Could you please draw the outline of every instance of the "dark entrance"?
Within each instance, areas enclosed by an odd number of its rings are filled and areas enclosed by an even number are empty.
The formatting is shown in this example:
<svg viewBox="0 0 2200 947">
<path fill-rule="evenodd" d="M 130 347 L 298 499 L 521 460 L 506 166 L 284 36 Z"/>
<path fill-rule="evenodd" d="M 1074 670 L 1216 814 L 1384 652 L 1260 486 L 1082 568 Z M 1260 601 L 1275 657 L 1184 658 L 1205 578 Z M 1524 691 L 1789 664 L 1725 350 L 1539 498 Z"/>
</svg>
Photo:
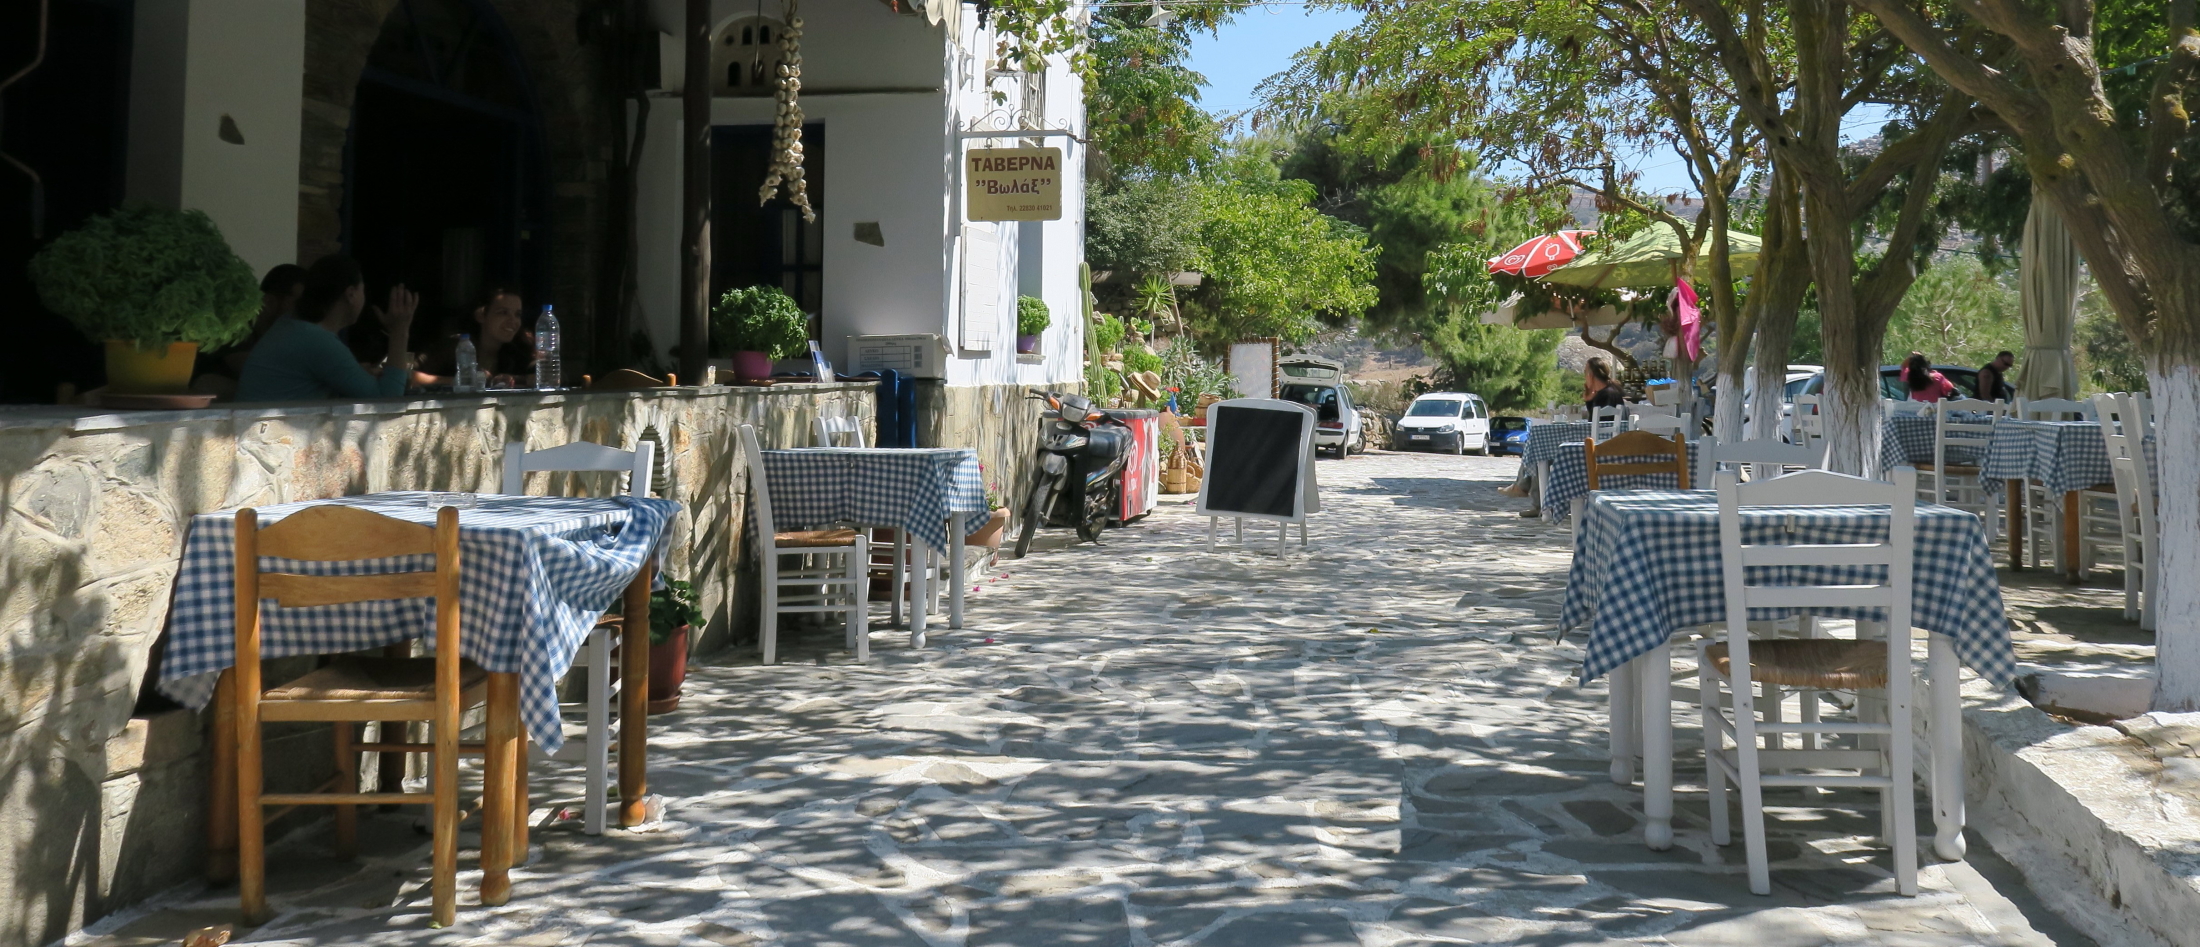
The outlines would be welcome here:
<svg viewBox="0 0 2200 947">
<path fill-rule="evenodd" d="M 43 63 L 4 92 L 5 125 L 0 125 L 0 149 L 36 172 L 42 184 L 42 207 L 34 208 L 33 180 L 8 162 L 0 162 L 0 324 L 8 333 L 8 344 L 0 347 L 0 401 L 51 403 L 62 381 L 87 389 L 104 383 L 102 351 L 66 320 L 42 307 L 25 271 L 29 259 L 55 237 L 120 204 L 124 189 L 132 5 L 126 0 L 81 0 L 54 3 Z M 0 79 L 31 62 L 38 42 L 38 3 L 0 4 Z"/>
<path fill-rule="evenodd" d="M 531 87 L 506 26 L 485 0 L 402 0 L 387 20 L 360 79 L 348 144 L 344 244 L 368 274 L 370 299 L 380 302 L 389 285 L 401 282 L 420 294 L 422 306 L 413 331 L 414 349 L 430 348 L 444 336 L 470 330 L 472 310 L 488 287 L 503 286 L 520 290 L 531 313 L 550 302 L 543 250 L 547 250 L 542 139 Z M 363 359 L 379 358 L 387 347 L 377 324 L 362 319 L 349 340 Z"/>
<path fill-rule="evenodd" d="M 773 126 L 720 126 L 713 128 L 711 294 L 713 300 L 729 289 L 763 285 L 779 286 L 812 315 L 812 338 L 818 337 L 817 318 L 822 306 L 823 216 L 825 210 L 824 125 L 804 125 L 804 170 L 810 203 L 820 220 L 807 223 L 792 203 L 779 196 L 760 206 L 757 196 L 771 162 Z"/>
</svg>

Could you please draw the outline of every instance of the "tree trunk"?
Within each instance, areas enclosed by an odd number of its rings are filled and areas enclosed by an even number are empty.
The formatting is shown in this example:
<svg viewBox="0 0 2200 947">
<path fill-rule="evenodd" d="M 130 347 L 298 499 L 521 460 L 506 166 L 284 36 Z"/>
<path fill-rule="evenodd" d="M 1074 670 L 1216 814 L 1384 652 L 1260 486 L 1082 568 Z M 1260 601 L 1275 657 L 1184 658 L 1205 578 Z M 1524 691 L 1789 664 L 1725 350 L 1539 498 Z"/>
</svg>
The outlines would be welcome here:
<svg viewBox="0 0 2200 947">
<path fill-rule="evenodd" d="M 2190 580 L 2200 574 L 2200 360 L 2189 356 L 2175 360 L 2166 355 L 2157 357 L 2149 378 L 2157 418 L 2156 431 L 2159 459 L 2157 550 L 2147 550 L 2151 568 L 2160 571 L 2152 584 L 2158 591 L 2155 604 L 2158 683 L 2153 705 L 2156 711 L 2183 712 L 2200 711 L 2200 584 Z"/>
<path fill-rule="evenodd" d="M 1748 437 L 1755 440 L 1778 440 L 1782 435 L 1781 424 L 1788 360 L 1800 304 L 1810 284 L 1811 266 L 1801 228 L 1800 196 L 1792 173 L 1775 167 L 1770 184 L 1761 248 L 1748 304 L 1753 309 L 1755 389 L 1749 398 L 1756 407 Z"/>
</svg>

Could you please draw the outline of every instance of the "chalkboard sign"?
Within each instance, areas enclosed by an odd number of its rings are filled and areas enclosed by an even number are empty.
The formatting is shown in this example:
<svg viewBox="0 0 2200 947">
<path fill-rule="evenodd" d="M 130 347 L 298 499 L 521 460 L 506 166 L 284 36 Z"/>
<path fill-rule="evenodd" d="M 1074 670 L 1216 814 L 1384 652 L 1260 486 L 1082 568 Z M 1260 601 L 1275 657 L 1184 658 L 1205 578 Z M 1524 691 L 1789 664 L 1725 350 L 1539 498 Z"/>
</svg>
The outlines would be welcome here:
<svg viewBox="0 0 2200 947">
<path fill-rule="evenodd" d="M 1198 514 L 1303 522 L 1305 514 L 1319 508 L 1313 479 L 1312 444 L 1316 414 L 1305 406 L 1273 399 L 1239 399 L 1212 404 L 1207 411 L 1207 465 L 1196 507 Z"/>
</svg>

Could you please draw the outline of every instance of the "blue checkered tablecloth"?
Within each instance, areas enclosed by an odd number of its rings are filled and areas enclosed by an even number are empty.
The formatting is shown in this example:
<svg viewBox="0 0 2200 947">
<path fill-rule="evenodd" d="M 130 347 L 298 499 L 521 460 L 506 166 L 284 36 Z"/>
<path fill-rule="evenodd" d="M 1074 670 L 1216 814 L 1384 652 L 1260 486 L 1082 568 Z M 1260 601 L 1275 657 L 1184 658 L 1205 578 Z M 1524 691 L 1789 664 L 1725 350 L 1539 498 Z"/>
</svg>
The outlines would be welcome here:
<svg viewBox="0 0 2200 947">
<path fill-rule="evenodd" d="M 1550 482 L 1544 488 L 1543 501 L 1552 516 L 1562 517 L 1569 514 L 1574 499 L 1588 493 L 1585 442 L 1575 441 L 1560 445 L 1551 453 Z M 1675 489 L 1680 485 L 1673 473 L 1642 475 L 1600 476 L 1600 490 L 1634 490 Z M 1697 469 L 1698 442 L 1692 441 L 1688 444 L 1691 478 Z M 1638 458 L 1631 457 L 1605 458 L 1610 463 L 1629 463 L 1656 460 L 1656 455 Z"/>
<path fill-rule="evenodd" d="M 1998 421 L 1980 476 L 1991 481 L 2037 480 L 2055 495 L 2113 482 L 2113 474 L 2100 424 L 2092 421 L 2062 421 L 2012 419 Z"/>
<path fill-rule="evenodd" d="M 1531 420 L 1527 438 L 1523 448 L 1521 465 L 1531 467 L 1537 463 L 1550 460 L 1560 445 L 1569 442 L 1581 442 L 1589 436 L 1591 426 L 1589 422 Z"/>
<path fill-rule="evenodd" d="M 1678 630 L 1726 620 L 1717 503 L 1713 490 L 1605 493 L 1592 500 L 1575 532 L 1575 548 L 1560 628 L 1590 627 L 1581 679 L 1591 680 L 1664 643 Z M 1984 678 L 2003 685 L 2015 675 L 2015 661 L 1995 570 L 1981 522 L 1974 514 L 1934 504 L 1919 504 L 1912 623 L 1931 632 L 1949 636 L 1959 657 Z M 1791 530 L 1796 543 L 1868 543 L 1885 541 L 1888 517 L 1884 510 L 1865 507 L 1785 507 L 1745 513 L 1744 540 L 1760 544 Z M 1834 584 L 1869 584 L 1884 580 L 1884 567 L 1823 567 L 1801 580 Z M 1812 609 L 1816 615 L 1884 620 L 1883 610 Z M 1793 610 L 1752 609 L 1753 621 L 1787 617 Z"/>
<path fill-rule="evenodd" d="M 1935 419 L 1930 415 L 1887 415 L 1882 417 L 1881 470 L 1891 470 L 1897 467 L 1932 463 L 1934 456 Z M 1975 466 L 1981 463 L 1980 452 L 1974 448 L 1951 444 L 1948 453 L 1948 463 Z"/>
<path fill-rule="evenodd" d="M 976 451 L 966 448 L 803 448 L 762 451 L 775 528 L 814 528 L 845 524 L 905 529 L 929 547 L 944 554 L 949 550 L 945 522 L 950 512 L 986 513 L 986 492 Z M 984 527 L 986 516 L 965 516 L 966 535 Z"/>
<path fill-rule="evenodd" d="M 490 672 L 521 674 L 521 714 L 531 736 L 548 752 L 564 743 L 554 687 L 592 627 L 657 549 L 679 504 L 659 499 L 536 497 L 480 495 L 474 508 L 460 510 L 461 654 Z M 194 516 L 183 552 L 159 685 L 161 692 L 195 709 L 211 700 L 220 671 L 234 665 L 234 567 L 236 510 Z M 366 650 L 419 637 L 434 645 L 434 600 L 406 599 L 306 608 L 263 608 L 261 654 L 269 658 Z M 433 526 L 438 509 L 427 504 L 447 494 L 392 492 L 260 507 L 257 512 L 262 527 L 317 504 L 352 506 L 415 523 Z M 263 558 L 261 568 L 308 575 L 349 575 L 429 568 L 433 559 L 424 556 L 349 562 L 307 562 Z"/>
</svg>

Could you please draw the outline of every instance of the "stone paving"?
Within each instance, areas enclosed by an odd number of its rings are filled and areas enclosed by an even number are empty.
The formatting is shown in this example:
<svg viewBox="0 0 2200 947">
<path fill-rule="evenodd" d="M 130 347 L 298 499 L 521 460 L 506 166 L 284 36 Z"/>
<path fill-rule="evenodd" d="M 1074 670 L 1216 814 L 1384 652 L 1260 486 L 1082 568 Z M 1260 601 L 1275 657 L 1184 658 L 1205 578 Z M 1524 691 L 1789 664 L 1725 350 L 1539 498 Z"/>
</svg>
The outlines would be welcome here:
<svg viewBox="0 0 2200 947">
<path fill-rule="evenodd" d="M 1255 549 L 1203 550 L 1204 524 L 1173 497 L 1147 523 L 1107 535 L 1105 546 L 1050 547 L 983 575 L 964 631 L 935 631 L 930 649 L 912 652 L 881 630 L 868 666 L 833 651 L 837 629 L 798 634 L 782 667 L 730 664 L 695 671 L 682 710 L 653 720 L 652 788 L 667 798 L 667 820 L 648 831 L 590 838 L 556 812 L 580 796 L 571 767 L 538 763 L 533 857 L 503 908 L 468 905 L 479 874 L 463 873 L 460 923 L 440 932 L 425 929 L 426 840 L 403 815 L 366 819 L 361 863 L 332 863 L 317 827 L 296 831 L 272 856 L 277 919 L 236 942 L 280 944 L 588 945 L 1234 947 L 1433 944 L 1956 947 L 2090 944 L 2040 905 L 2008 866 L 1975 840 L 1969 863 L 1927 865 L 1918 899 L 1895 896 L 1869 797 L 1775 795 L 1773 896 L 1748 894 L 1739 849 L 1708 845 L 1700 772 L 1682 731 L 1676 848 L 1660 854 L 1643 846 L 1636 798 L 1606 778 L 1602 681 L 1576 685 L 1577 643 L 1552 641 L 1571 537 L 1493 492 L 1512 477 L 1513 460 L 1381 453 L 1321 464 L 1326 511 L 1313 519 L 1313 547 L 1275 556 L 1273 529 L 1252 530 Z M 188 929 L 233 918 L 234 891 L 190 888 L 71 940 L 96 947 L 175 943 Z"/>
</svg>

